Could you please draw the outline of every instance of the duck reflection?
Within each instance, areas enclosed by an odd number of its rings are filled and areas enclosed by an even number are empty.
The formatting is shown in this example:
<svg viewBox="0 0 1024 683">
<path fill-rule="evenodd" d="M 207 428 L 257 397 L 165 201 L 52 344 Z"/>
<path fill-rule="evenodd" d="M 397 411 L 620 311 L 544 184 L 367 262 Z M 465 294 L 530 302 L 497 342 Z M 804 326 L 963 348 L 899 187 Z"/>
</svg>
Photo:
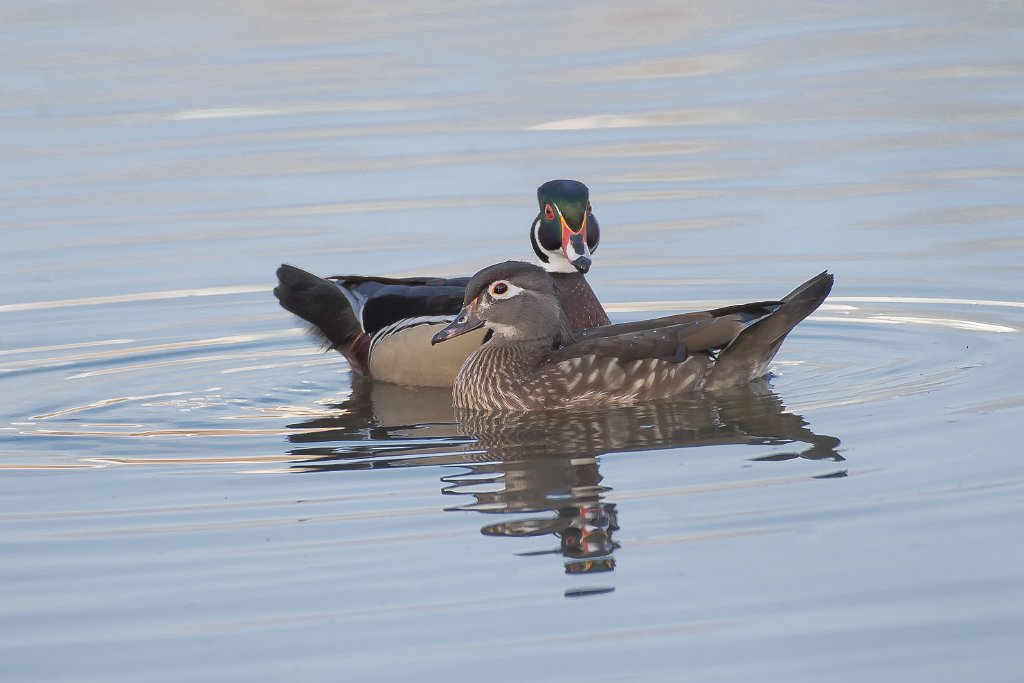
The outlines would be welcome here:
<svg viewBox="0 0 1024 683">
<path fill-rule="evenodd" d="M 442 476 L 444 494 L 465 499 L 448 508 L 502 516 L 480 529 L 487 536 L 558 538 L 558 548 L 531 554 L 560 553 L 567 574 L 610 572 L 615 568 L 615 532 L 619 529 L 618 510 L 600 472 L 598 457 L 602 454 L 734 444 L 793 446 L 754 460 L 775 461 L 797 458 L 842 461 L 838 438 L 814 433 L 801 416 L 789 412 L 765 380 L 720 392 L 636 406 L 590 411 L 556 411 L 510 414 L 455 413 L 450 407 L 449 389 L 411 389 L 356 379 L 351 396 L 338 406 L 336 414 L 299 424 L 289 440 L 299 446 L 290 453 L 302 459 L 293 466 L 295 471 L 308 472 L 428 466 L 459 466 L 459 472 Z M 843 476 L 843 470 L 824 476 Z"/>
<path fill-rule="evenodd" d="M 470 465 L 464 473 L 443 477 L 445 495 L 467 496 L 467 502 L 446 509 L 453 510 L 469 510 L 491 514 L 532 516 L 514 519 L 505 519 L 483 526 L 481 532 L 487 536 L 532 537 L 551 535 L 559 539 L 559 547 L 557 551 L 565 558 L 565 572 L 571 574 L 593 573 L 613 570 L 615 563 L 612 553 L 616 547 L 612 535 L 619 528 L 615 503 L 604 500 L 609 489 L 603 486 L 597 458 L 589 451 L 559 446 L 550 439 L 550 429 L 559 429 L 564 424 L 553 424 L 546 419 L 551 416 L 535 416 L 541 419 L 527 424 L 509 425 L 523 440 L 509 443 L 509 434 L 490 441 L 483 431 L 474 432 L 493 460 Z"/>
</svg>

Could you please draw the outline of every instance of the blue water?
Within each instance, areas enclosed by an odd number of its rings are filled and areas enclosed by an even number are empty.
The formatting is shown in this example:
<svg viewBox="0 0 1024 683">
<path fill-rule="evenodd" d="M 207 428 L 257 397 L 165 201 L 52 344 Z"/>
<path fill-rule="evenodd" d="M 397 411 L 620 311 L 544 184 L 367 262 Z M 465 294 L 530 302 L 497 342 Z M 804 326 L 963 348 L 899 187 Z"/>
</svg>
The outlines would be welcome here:
<svg viewBox="0 0 1024 683">
<path fill-rule="evenodd" d="M 1021 193 L 1024 81 L 1018 47 L 1024 16 L 1018 3 L 661 3 L 521 4 L 149 3 L 100 3 L 6 3 L 0 11 L 0 257 L 0 665 L 2 681 L 448 680 L 465 676 L 493 681 L 802 681 L 1020 681 L 1024 566 L 1019 538 L 1024 499 L 1017 426 L 1024 417 Z M 603 236 L 589 280 L 616 320 L 779 296 L 826 267 L 837 275 L 833 296 L 789 337 L 767 381 L 733 393 L 607 411 L 468 422 L 452 414 L 446 393 L 355 382 L 341 356 L 322 354 L 272 297 L 273 271 L 283 260 L 314 272 L 463 275 L 503 258 L 527 258 L 536 185 L 559 176 L 588 183 Z"/>
</svg>

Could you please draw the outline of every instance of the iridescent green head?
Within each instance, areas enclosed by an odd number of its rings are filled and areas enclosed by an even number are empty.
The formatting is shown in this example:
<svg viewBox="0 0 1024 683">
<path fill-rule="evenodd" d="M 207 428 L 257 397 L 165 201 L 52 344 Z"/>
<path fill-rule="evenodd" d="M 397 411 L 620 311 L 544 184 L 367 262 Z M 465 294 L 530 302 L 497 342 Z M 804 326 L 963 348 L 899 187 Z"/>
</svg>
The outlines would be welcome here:
<svg viewBox="0 0 1024 683">
<path fill-rule="evenodd" d="M 587 273 L 591 264 L 591 255 L 597 248 L 600 236 L 598 222 L 592 211 L 587 185 L 574 180 L 561 179 L 547 182 L 538 188 L 538 200 L 540 212 L 531 227 L 531 242 L 543 268 L 549 272 L 571 273 L 576 272 Z"/>
</svg>

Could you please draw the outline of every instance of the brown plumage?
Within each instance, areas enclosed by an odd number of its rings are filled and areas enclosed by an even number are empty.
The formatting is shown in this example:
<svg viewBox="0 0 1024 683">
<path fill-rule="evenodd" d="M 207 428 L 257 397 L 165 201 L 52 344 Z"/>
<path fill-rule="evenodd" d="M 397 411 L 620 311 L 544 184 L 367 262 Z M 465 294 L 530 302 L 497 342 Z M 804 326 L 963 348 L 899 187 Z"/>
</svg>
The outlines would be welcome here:
<svg viewBox="0 0 1024 683">
<path fill-rule="evenodd" d="M 610 324 L 610 320 L 593 290 L 581 272 L 567 273 L 556 272 L 551 274 L 557 298 L 566 316 L 569 326 L 574 330 L 581 330 Z"/>
<path fill-rule="evenodd" d="M 748 304 L 619 325 L 609 325 L 574 334 L 569 330 L 558 303 L 552 280 L 541 268 L 520 262 L 508 262 L 480 270 L 467 286 L 464 307 L 454 322 L 434 337 L 435 344 L 487 326 L 494 336 L 471 354 L 460 370 L 452 390 L 456 407 L 483 410 L 531 410 L 556 407 L 619 405 L 668 397 L 683 392 L 744 382 L 763 375 L 788 332 L 821 304 L 831 289 L 833 278 L 826 272 L 815 277 L 781 300 Z"/>
</svg>

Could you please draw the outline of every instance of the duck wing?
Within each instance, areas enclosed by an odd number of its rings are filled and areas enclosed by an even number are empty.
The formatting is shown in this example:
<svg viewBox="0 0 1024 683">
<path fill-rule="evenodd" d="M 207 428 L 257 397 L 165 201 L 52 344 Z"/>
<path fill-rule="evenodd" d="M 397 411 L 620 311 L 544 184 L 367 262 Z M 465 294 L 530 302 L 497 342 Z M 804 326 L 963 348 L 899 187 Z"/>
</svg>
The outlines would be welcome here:
<svg viewBox="0 0 1024 683">
<path fill-rule="evenodd" d="M 471 277 L 445 278 L 427 276 L 419 277 L 393 278 L 381 276 L 333 275 L 324 278 L 344 287 L 351 288 L 364 284 L 391 285 L 418 286 L 452 286 L 465 288 Z"/>
<path fill-rule="evenodd" d="M 588 356 L 615 359 L 625 363 L 649 358 L 664 359 L 679 363 L 687 357 L 686 345 L 679 338 L 675 330 L 647 330 L 587 339 L 568 344 L 552 351 L 549 362 L 556 363 Z"/>
<path fill-rule="evenodd" d="M 615 359 L 624 363 L 649 359 L 657 359 L 678 363 L 698 352 L 704 352 L 728 345 L 744 328 L 748 322 L 743 314 L 732 314 L 677 323 L 658 328 L 634 330 L 632 324 L 625 325 L 626 331 L 619 331 L 617 324 L 576 334 L 577 340 L 553 351 L 550 359 L 556 363 L 585 356 L 593 356 Z"/>
<path fill-rule="evenodd" d="M 651 358 L 675 359 L 676 363 L 695 352 L 722 348 L 732 342 L 746 326 L 775 312 L 783 302 L 765 301 L 625 323 L 610 325 L 572 332 L 575 343 L 567 345 L 558 351 L 559 356 L 596 355 L 607 357 L 620 356 L 624 361 Z M 679 345 L 685 345 L 685 351 L 679 352 Z"/>
<path fill-rule="evenodd" d="M 581 340 L 613 335 L 665 328 L 670 326 L 712 319 L 726 318 L 743 324 L 747 324 L 773 313 L 783 303 L 779 301 L 764 301 L 759 302 L 735 305 L 702 311 L 678 314 L 625 323 L 612 324 L 574 332 L 575 339 Z"/>
<path fill-rule="evenodd" d="M 405 319 L 456 315 L 462 306 L 468 278 L 384 278 L 360 276 L 334 277 L 328 279 L 343 293 L 361 323 L 362 329 L 370 336 L 385 328 Z"/>
<path fill-rule="evenodd" d="M 575 340 L 551 351 L 550 361 L 555 364 L 591 357 L 608 377 L 613 374 L 612 365 L 625 372 L 623 382 L 631 378 L 629 372 L 642 370 L 634 362 L 652 359 L 677 363 L 699 355 L 710 370 L 707 387 L 715 388 L 748 381 L 766 373 L 768 365 L 791 330 L 819 306 L 831 290 L 834 276 L 825 271 L 805 283 L 779 301 L 765 301 L 608 326 L 573 332 Z"/>
</svg>

